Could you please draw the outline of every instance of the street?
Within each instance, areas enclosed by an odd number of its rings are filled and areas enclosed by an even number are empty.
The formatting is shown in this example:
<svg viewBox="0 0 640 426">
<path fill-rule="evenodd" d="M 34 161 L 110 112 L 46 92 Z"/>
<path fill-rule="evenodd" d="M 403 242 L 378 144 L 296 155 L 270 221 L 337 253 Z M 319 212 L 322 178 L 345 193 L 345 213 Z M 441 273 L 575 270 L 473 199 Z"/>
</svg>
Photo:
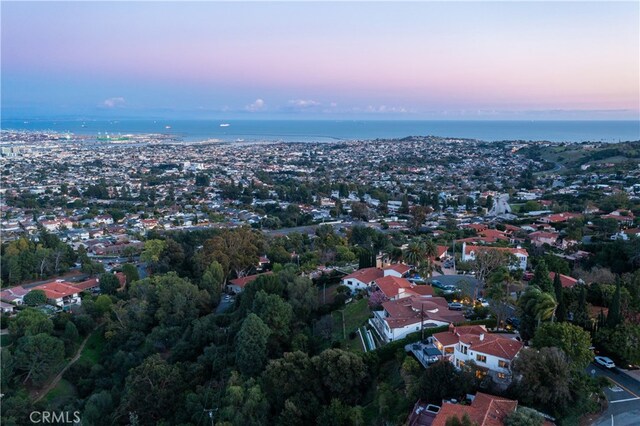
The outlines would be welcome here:
<svg viewBox="0 0 640 426">
<path fill-rule="evenodd" d="M 604 390 L 609 402 L 608 409 L 594 422 L 594 426 L 630 426 L 640 424 L 640 382 L 621 371 L 617 370 L 611 371 L 603 368 L 592 363 L 587 367 L 587 371 L 590 375 L 601 376 L 605 376 L 612 382 L 610 386 Z"/>
</svg>

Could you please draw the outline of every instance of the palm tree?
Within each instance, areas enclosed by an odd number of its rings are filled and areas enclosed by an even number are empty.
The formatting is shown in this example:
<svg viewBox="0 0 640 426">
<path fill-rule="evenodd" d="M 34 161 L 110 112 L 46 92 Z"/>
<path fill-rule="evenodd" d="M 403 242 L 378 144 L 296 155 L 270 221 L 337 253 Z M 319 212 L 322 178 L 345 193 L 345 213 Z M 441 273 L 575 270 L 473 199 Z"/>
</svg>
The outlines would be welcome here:
<svg viewBox="0 0 640 426">
<path fill-rule="evenodd" d="M 553 296 L 549 293 L 544 292 L 540 292 L 535 301 L 535 306 L 536 318 L 538 322 L 538 328 L 540 325 L 541 321 L 549 319 L 553 322 L 558 304 Z"/>
<path fill-rule="evenodd" d="M 405 262 L 410 265 L 417 266 L 425 256 L 425 245 L 420 241 L 414 241 L 409 244 L 407 249 L 403 255 Z"/>
<path fill-rule="evenodd" d="M 435 258 L 437 255 L 437 245 L 431 240 L 427 240 L 424 244 L 425 252 L 425 256 L 431 258 L 431 257 Z"/>
<path fill-rule="evenodd" d="M 418 272 L 421 277 L 426 276 L 430 279 L 431 279 L 434 268 L 434 264 L 433 263 L 429 257 L 424 257 L 418 264 Z"/>
</svg>

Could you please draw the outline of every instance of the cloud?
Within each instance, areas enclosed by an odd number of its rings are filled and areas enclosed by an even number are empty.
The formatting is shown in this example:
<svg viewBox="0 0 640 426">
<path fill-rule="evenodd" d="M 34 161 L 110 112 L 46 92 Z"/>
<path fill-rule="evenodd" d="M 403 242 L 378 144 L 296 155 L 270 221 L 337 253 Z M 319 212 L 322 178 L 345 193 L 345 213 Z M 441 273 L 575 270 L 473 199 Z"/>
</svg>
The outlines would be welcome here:
<svg viewBox="0 0 640 426">
<path fill-rule="evenodd" d="M 375 107 L 377 106 L 368 105 L 365 110 L 366 112 L 381 113 L 403 113 L 409 112 L 411 111 L 404 107 L 390 106 L 382 105 Z"/>
<path fill-rule="evenodd" d="M 259 111 L 264 109 L 266 105 L 263 99 L 258 98 L 252 103 L 246 106 L 245 108 L 247 111 L 254 112 Z"/>
<path fill-rule="evenodd" d="M 102 102 L 101 106 L 108 108 L 117 108 L 122 107 L 124 106 L 126 102 L 124 98 L 122 97 L 112 97 L 107 99 Z"/>
<path fill-rule="evenodd" d="M 288 103 L 290 105 L 299 108 L 307 108 L 312 107 L 319 106 L 322 104 L 321 103 L 314 100 L 294 99 L 296 100 L 289 100 Z"/>
</svg>

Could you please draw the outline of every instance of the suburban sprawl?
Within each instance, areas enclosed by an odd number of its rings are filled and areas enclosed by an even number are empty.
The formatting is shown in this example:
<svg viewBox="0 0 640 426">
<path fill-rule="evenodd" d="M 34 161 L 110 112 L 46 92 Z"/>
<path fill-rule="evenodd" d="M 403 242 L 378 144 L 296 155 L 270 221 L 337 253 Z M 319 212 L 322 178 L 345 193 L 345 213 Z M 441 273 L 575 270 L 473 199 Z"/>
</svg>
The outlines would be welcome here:
<svg viewBox="0 0 640 426">
<path fill-rule="evenodd" d="M 311 425 L 506 426 L 639 424 L 640 402 L 640 141 L 565 143 L 538 141 L 485 141 L 425 136 L 388 139 L 321 142 L 221 141 L 187 142 L 172 134 L 80 135 L 68 133 L 2 130 L 0 142 L 0 187 L 2 354 L 2 425 L 36 424 L 32 413 L 60 413 L 57 423 L 96 425 Z"/>
</svg>

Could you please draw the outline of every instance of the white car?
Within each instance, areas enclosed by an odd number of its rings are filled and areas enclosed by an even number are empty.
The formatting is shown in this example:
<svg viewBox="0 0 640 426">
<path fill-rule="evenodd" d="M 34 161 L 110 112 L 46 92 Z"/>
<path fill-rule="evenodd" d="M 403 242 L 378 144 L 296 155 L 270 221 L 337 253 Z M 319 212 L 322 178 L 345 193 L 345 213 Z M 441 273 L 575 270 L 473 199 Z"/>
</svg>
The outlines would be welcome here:
<svg viewBox="0 0 640 426">
<path fill-rule="evenodd" d="M 595 362 L 599 365 L 609 369 L 615 368 L 615 364 L 610 358 L 602 356 L 596 356 L 595 358 Z"/>
</svg>

